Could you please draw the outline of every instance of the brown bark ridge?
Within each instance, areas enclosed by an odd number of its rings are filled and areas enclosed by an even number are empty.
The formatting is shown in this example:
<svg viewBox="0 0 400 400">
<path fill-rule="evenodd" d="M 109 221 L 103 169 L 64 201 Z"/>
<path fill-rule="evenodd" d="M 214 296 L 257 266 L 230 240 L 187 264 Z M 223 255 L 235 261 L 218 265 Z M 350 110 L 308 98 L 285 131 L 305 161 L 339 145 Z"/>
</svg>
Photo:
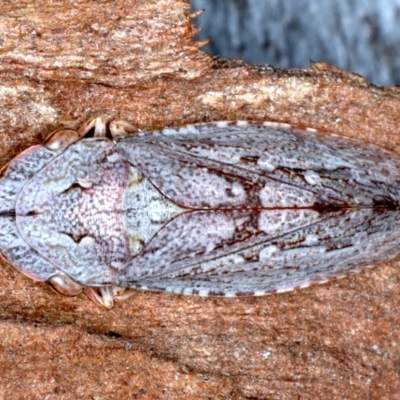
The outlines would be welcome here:
<svg viewBox="0 0 400 400">
<path fill-rule="evenodd" d="M 35 283 L 1 260 L 0 275 L 0 399 L 314 399 L 323 397 L 333 399 L 395 399 L 400 392 L 398 369 L 400 350 L 398 319 L 400 308 L 400 277 L 394 261 L 346 279 L 289 293 L 257 298 L 204 298 L 141 292 L 110 310 L 101 309 L 82 296 L 66 298 L 52 292 L 45 284 Z M 398 88 L 381 88 L 371 85 L 360 76 L 321 63 L 299 70 L 282 70 L 271 67 L 248 66 L 238 61 L 215 60 L 198 49 L 203 45 L 192 40 L 196 32 L 187 3 L 183 0 L 35 1 L 2 2 L 0 6 L 0 144 L 0 164 L 4 164 L 28 146 L 40 143 L 49 132 L 60 126 L 77 127 L 88 118 L 98 115 L 129 120 L 139 129 L 146 130 L 189 123 L 222 120 L 271 120 L 312 127 L 364 140 L 400 153 L 400 92 Z"/>
</svg>

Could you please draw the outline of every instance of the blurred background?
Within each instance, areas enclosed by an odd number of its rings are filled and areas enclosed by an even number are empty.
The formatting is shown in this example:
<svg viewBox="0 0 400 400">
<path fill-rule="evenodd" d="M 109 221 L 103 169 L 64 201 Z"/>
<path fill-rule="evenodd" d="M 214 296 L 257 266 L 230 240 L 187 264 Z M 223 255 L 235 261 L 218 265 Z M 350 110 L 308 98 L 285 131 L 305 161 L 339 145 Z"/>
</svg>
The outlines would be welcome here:
<svg viewBox="0 0 400 400">
<path fill-rule="evenodd" d="M 227 58 L 239 58 L 250 64 L 269 64 L 276 67 L 293 68 L 309 67 L 311 61 L 319 62 L 324 61 L 346 70 L 361 74 L 371 82 L 383 86 L 400 84 L 400 0 L 335 0 L 331 1 L 309 0 L 190 0 L 193 10 L 205 9 L 204 13 L 195 20 L 196 25 L 203 29 L 196 39 L 211 39 L 213 43 L 202 49 L 211 54 Z"/>
</svg>

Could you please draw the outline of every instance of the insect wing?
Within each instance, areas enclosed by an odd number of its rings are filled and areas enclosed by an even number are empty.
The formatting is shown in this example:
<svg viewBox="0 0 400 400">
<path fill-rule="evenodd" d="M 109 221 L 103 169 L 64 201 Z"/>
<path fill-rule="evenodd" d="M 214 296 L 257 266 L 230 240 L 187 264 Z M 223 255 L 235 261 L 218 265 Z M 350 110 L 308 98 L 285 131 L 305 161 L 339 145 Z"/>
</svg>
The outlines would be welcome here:
<svg viewBox="0 0 400 400">
<path fill-rule="evenodd" d="M 116 144 L 120 153 L 148 179 L 162 194 L 185 210 L 162 227 L 138 255 L 134 257 L 119 277 L 117 284 L 128 287 L 169 291 L 188 294 L 246 295 L 283 291 L 340 276 L 396 255 L 396 244 L 400 218 L 398 210 L 400 161 L 395 155 L 378 148 L 323 133 L 299 130 L 281 125 L 259 124 L 209 124 L 190 127 L 185 130 L 163 132 L 121 139 Z"/>
</svg>

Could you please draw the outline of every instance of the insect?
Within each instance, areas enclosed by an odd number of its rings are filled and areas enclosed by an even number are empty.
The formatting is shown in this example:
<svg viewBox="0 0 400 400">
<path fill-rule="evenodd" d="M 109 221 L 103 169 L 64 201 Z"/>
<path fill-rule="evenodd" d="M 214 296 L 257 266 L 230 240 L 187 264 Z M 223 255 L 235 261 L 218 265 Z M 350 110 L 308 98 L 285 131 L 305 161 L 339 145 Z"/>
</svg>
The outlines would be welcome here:
<svg viewBox="0 0 400 400">
<path fill-rule="evenodd" d="M 16 157 L 0 171 L 0 248 L 2 255 L 20 271 L 34 280 L 47 282 L 59 293 L 72 296 L 84 291 L 96 303 L 111 308 L 114 300 L 128 298 L 135 289 L 163 291 L 192 295 L 252 296 L 286 291 L 350 274 L 397 255 L 400 229 L 400 156 L 375 146 L 310 129 L 303 129 L 280 123 L 223 122 L 200 124 L 148 133 L 136 132 L 126 121 L 113 121 L 108 126 L 101 117 L 89 121 L 79 130 L 61 129 L 51 134 L 43 144 L 31 147 Z"/>
</svg>

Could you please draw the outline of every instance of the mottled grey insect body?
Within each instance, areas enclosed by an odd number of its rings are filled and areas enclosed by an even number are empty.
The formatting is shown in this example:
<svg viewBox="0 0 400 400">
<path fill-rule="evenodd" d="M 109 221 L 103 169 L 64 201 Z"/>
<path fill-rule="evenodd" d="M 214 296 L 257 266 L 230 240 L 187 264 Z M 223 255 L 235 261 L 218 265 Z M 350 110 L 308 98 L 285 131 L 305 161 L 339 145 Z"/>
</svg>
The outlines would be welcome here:
<svg viewBox="0 0 400 400">
<path fill-rule="evenodd" d="M 111 306 L 114 297 L 126 297 L 125 289 L 162 290 L 186 294 L 238 296 L 280 292 L 343 276 L 397 255 L 398 235 L 400 228 L 400 157 L 371 145 L 312 130 L 295 128 L 285 124 L 228 122 L 193 125 L 176 130 L 130 134 L 133 127 L 122 121 L 110 124 L 112 140 L 105 137 L 105 125 L 100 118 L 88 122 L 80 131 L 63 130 L 54 133 L 43 146 L 33 146 L 15 158 L 3 169 L 0 181 L 0 248 L 3 255 L 19 270 L 33 279 L 49 282 L 58 292 L 74 296 L 84 287 L 91 298 L 102 305 Z M 84 137 L 91 128 L 95 129 L 94 137 Z"/>
</svg>

